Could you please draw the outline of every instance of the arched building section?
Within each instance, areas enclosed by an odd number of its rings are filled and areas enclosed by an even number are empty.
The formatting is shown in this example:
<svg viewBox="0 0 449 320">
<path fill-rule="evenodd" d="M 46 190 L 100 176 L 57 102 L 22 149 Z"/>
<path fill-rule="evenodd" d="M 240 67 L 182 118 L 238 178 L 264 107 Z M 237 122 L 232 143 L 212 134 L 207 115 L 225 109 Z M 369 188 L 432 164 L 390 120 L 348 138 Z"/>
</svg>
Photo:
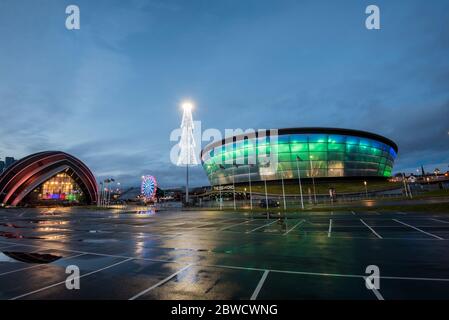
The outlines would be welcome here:
<svg viewBox="0 0 449 320">
<path fill-rule="evenodd" d="M 16 162 L 3 173 L 0 177 L 0 203 L 16 206 L 21 204 L 23 200 L 39 187 L 41 188 L 47 182 L 59 176 L 61 181 L 66 177 L 70 182 L 61 182 L 61 186 L 57 186 L 60 190 L 57 196 L 65 199 L 66 195 L 63 191 L 73 184 L 77 186 L 82 194 L 85 203 L 91 204 L 96 202 L 98 196 L 96 180 L 89 168 L 82 162 L 78 159 L 66 153 L 57 151 L 47 151 L 30 155 Z M 56 187 L 57 181 L 51 181 L 53 191 Z M 41 194 L 42 198 L 55 196 L 53 194 L 49 195 Z"/>
</svg>

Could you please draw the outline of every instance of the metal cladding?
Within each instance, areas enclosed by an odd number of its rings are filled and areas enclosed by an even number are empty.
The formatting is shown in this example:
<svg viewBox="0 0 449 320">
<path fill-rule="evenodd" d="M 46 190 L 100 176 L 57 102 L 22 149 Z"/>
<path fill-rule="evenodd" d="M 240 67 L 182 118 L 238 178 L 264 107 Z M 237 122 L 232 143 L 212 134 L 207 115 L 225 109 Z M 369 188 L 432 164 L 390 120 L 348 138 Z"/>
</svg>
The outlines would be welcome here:
<svg viewBox="0 0 449 320">
<path fill-rule="evenodd" d="M 64 172 L 68 174 L 78 185 L 84 194 L 87 203 L 91 204 L 96 202 L 98 196 L 96 180 L 89 168 L 82 162 L 78 159 L 66 153 L 57 151 L 47 151 L 30 155 L 16 162 L 3 173 L 0 177 L 0 203 L 15 206 L 19 205 L 26 196 L 41 184 L 53 177 L 59 173 Z"/>
</svg>

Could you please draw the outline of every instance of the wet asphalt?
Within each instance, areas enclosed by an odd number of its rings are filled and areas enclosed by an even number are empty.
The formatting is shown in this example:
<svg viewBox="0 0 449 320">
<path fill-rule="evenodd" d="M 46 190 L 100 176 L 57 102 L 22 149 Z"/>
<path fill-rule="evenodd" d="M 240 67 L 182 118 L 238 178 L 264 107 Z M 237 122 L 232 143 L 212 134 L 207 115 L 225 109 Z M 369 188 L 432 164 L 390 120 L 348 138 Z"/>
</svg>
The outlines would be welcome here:
<svg viewBox="0 0 449 320">
<path fill-rule="evenodd" d="M 284 217 L 275 212 L 269 215 L 213 211 L 183 211 L 177 210 L 129 212 L 122 210 L 99 211 L 80 208 L 58 208 L 54 209 L 0 209 L 0 299 L 249 299 L 449 299 L 449 213 L 379 212 L 348 211 L 295 213 Z M 375 290 L 366 289 L 366 268 L 370 265 L 378 266 L 380 273 L 380 286 Z M 76 266 L 80 272 L 80 290 L 66 289 L 67 266 Z"/>
</svg>

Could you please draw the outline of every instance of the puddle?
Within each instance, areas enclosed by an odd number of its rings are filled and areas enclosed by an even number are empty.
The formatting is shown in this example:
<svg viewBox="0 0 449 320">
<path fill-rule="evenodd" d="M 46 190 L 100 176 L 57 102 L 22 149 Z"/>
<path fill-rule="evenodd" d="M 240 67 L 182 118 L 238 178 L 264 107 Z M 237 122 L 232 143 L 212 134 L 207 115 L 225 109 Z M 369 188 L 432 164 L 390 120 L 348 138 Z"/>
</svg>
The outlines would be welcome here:
<svg viewBox="0 0 449 320">
<path fill-rule="evenodd" d="M 50 254 L 29 253 L 23 252 L 4 252 L 0 252 L 0 262 L 20 262 L 36 264 L 46 264 L 51 263 L 63 257 Z"/>
</svg>

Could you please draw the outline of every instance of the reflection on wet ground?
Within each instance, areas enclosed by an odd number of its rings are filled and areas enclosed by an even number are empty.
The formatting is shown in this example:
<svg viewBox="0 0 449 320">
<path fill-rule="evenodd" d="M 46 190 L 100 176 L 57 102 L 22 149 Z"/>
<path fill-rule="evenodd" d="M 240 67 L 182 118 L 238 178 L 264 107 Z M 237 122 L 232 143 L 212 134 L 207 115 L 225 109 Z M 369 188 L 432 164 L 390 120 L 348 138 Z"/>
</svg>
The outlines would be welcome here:
<svg viewBox="0 0 449 320">
<path fill-rule="evenodd" d="M 11 262 L 11 260 L 20 262 L 29 263 L 45 264 L 53 262 L 61 258 L 61 256 L 58 256 L 50 254 L 29 253 L 27 252 L 11 252 L 5 251 L 0 253 L 0 261 L 6 261 Z M 6 256 L 10 259 L 2 260 L 2 256 L 4 257 Z"/>
<path fill-rule="evenodd" d="M 309 212 L 284 215 L 278 212 L 246 214 L 242 213 L 210 211 L 157 211 L 140 209 L 126 213 L 120 210 L 104 211 L 91 211 L 81 208 L 64 208 L 60 209 L 30 209 L 0 210 L 0 295 L 0 299 L 102 299 L 253 299 L 378 299 L 379 295 L 386 299 L 415 298 L 449 298 L 449 214 L 433 214 L 406 212 Z M 364 278 L 367 265 L 378 265 L 381 273 L 381 289 L 376 294 L 366 288 Z M 81 271 L 81 290 L 70 291 L 65 288 L 66 268 L 70 265 L 77 265 Z"/>
</svg>

